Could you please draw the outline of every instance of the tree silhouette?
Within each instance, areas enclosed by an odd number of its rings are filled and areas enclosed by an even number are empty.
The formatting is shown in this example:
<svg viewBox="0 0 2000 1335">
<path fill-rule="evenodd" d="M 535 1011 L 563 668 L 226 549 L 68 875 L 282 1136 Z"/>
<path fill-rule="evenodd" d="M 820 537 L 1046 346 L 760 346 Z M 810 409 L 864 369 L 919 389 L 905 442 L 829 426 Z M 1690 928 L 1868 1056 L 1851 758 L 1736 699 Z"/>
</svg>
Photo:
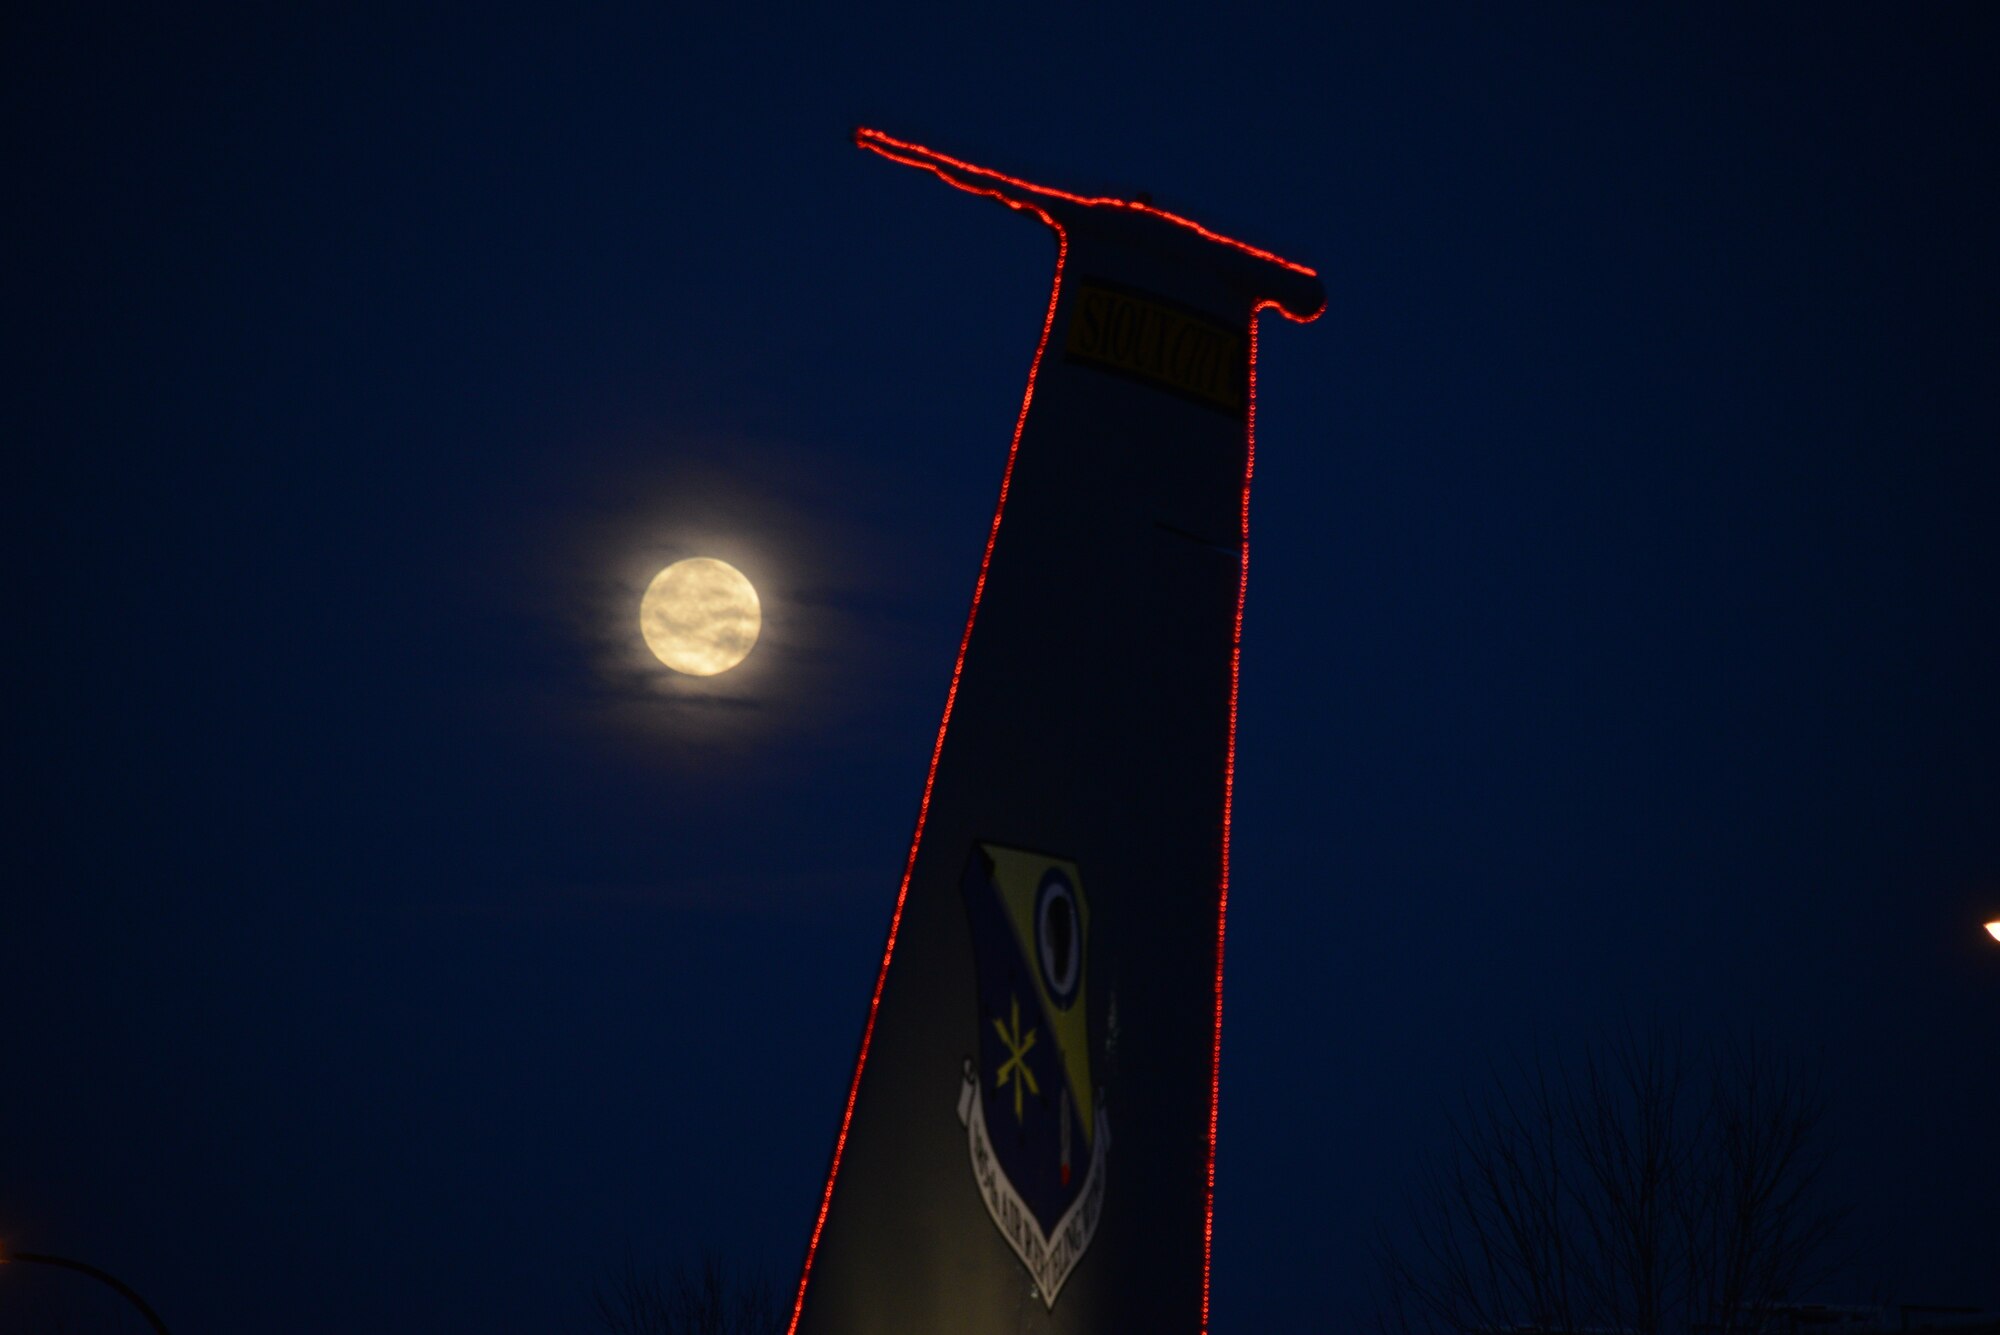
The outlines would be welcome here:
<svg viewBox="0 0 2000 1335">
<path fill-rule="evenodd" d="M 677 1265 L 666 1273 L 642 1267 L 629 1255 L 607 1278 L 592 1285 L 593 1329 L 608 1335 L 778 1335 L 784 1326 L 773 1285 L 766 1279 L 734 1272 L 716 1257 L 705 1258 L 697 1268 Z"/>
<path fill-rule="evenodd" d="M 1720 1047 L 1692 1056 L 1684 1044 L 1654 1032 L 1627 1034 L 1553 1070 L 1540 1060 L 1495 1079 L 1483 1102 L 1469 1096 L 1452 1122 L 1449 1149 L 1424 1174 L 1412 1196 L 1408 1228 L 1381 1246 L 1380 1329 L 1400 1335 L 1441 1335 L 1509 1331 L 1730 1335 L 1758 1330 L 1774 1305 L 1815 1279 L 1840 1213 L 1820 1206 L 1815 1189 L 1824 1163 L 1816 1142 L 1826 1102 L 1821 1088 L 1798 1063 L 1755 1043 Z"/>
</svg>

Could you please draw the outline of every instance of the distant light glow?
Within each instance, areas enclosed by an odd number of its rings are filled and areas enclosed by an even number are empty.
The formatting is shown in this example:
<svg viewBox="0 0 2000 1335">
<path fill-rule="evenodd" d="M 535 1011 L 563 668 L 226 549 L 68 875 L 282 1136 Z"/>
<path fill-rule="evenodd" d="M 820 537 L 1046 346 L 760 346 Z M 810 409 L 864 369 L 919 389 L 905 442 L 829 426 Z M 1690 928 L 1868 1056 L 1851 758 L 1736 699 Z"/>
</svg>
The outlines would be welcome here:
<svg viewBox="0 0 2000 1335">
<path fill-rule="evenodd" d="M 740 664 L 756 643 L 761 627 L 761 605 L 753 585 L 738 569 L 718 559 L 699 557 L 676 562 L 654 576 L 641 601 L 640 629 L 647 646 L 662 663 L 677 672 L 698 676 L 712 676 Z"/>
<path fill-rule="evenodd" d="M 2000 920 L 1996 920 L 1985 923 L 1985 929 L 1996 941 L 2000 941 Z"/>
</svg>

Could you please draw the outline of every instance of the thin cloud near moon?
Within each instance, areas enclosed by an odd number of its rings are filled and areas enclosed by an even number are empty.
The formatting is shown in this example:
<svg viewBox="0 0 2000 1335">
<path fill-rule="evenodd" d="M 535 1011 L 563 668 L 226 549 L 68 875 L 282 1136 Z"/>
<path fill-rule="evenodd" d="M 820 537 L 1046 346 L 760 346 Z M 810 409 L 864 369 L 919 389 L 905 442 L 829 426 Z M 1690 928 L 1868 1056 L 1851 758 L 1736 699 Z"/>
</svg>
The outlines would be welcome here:
<svg viewBox="0 0 2000 1335">
<path fill-rule="evenodd" d="M 840 727 L 858 712 L 912 720 L 913 744 L 888 724 L 870 729 L 865 743 L 903 751 L 926 745 L 935 728 L 935 697 L 949 671 L 993 498 L 983 490 L 967 498 L 955 548 L 884 546 L 881 533 L 908 531 L 910 512 L 932 513 L 936 502 L 824 451 L 737 439 L 700 440 L 663 429 L 592 441 L 590 466 L 545 481 L 520 521 L 521 579 L 477 584 L 473 597 L 508 591 L 507 611 L 517 615 L 524 592 L 567 672 L 545 674 L 502 705 L 519 721 L 540 720 L 617 755 L 712 781 L 723 773 L 757 774 L 780 757 L 790 766 L 804 747 L 857 745 Z M 646 593 L 663 570 L 699 557 L 734 566 L 755 589 L 759 619 L 752 650 L 730 669 L 701 676 L 663 666 L 640 624 Z"/>
</svg>

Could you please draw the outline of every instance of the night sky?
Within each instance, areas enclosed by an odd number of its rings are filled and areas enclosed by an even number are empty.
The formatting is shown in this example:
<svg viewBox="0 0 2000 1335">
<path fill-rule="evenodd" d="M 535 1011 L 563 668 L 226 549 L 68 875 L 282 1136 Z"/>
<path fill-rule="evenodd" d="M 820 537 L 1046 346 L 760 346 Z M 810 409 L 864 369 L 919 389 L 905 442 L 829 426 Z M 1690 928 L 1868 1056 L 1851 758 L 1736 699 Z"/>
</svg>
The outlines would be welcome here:
<svg viewBox="0 0 2000 1335">
<path fill-rule="evenodd" d="M 1830 1191 L 1853 1206 L 1844 1270 L 1809 1298 L 2000 1305 L 2000 949 L 1979 930 L 2000 898 L 2000 9 L 1974 5 L 1675 9 L 1580 6 L 1256 10 L 801 13 L 604 5 L 573 19 L 486 6 L 403 20 L 42 5 L 0 42 L 5 258 L 10 853 L 0 919 L 0 1245 L 83 1257 L 131 1281 L 178 1331 L 556 1331 L 585 1314 L 584 1287 L 627 1254 L 668 1263 L 712 1250 L 791 1284 L 812 1219 L 1055 254 L 1045 228 L 853 149 L 863 123 L 1044 181 L 1153 199 L 1321 270 L 1328 314 L 1263 337 L 1225 1032 L 1214 1301 L 1221 1335 L 1349 1327 L 1368 1311 L 1369 1252 L 1462 1090 L 1523 1051 L 1571 1051 L 1624 1021 L 1760 1036 L 1807 1057 L 1832 1087 Z M 649 666 L 635 628 L 639 590 L 670 559 L 730 559 L 763 591 L 767 633 L 742 670 L 698 687 Z M 51 1278 L 0 1269 L 0 1331 L 31 1289 Z"/>
</svg>

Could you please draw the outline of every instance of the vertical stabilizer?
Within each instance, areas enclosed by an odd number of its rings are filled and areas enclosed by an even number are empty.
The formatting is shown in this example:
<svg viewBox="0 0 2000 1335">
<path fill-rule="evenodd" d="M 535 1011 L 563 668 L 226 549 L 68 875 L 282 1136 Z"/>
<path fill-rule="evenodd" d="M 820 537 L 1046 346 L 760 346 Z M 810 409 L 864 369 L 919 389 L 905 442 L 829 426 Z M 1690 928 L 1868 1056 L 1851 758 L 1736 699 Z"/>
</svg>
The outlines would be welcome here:
<svg viewBox="0 0 2000 1335">
<path fill-rule="evenodd" d="M 808 1335 L 1016 1335 L 1022 1331 L 1187 1333 L 1206 1330 L 1224 917 L 1227 903 L 1234 735 L 1255 411 L 1257 316 L 1266 309 L 1306 322 L 1324 306 L 1314 271 L 1150 205 L 1039 187 L 868 129 L 858 146 L 1039 219 L 1058 242 L 1054 280 L 933 758 L 790 1328 Z"/>
</svg>

